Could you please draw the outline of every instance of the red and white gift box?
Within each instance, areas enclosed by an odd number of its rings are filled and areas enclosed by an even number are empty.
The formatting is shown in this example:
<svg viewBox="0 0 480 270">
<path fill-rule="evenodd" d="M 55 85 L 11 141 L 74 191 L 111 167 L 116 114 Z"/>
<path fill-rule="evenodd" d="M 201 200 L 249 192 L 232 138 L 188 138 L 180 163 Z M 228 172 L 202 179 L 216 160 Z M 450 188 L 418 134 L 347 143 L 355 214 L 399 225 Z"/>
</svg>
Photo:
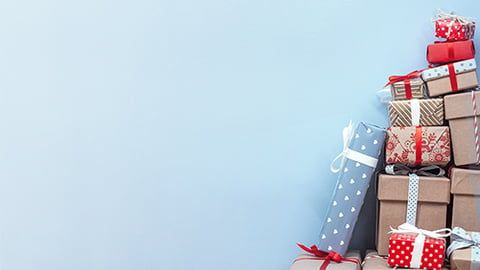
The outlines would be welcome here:
<svg viewBox="0 0 480 270">
<path fill-rule="evenodd" d="M 435 36 L 437 37 L 444 38 L 448 41 L 455 41 L 472 39 L 474 35 L 475 27 L 475 23 L 468 18 L 462 17 L 457 15 L 449 14 L 442 14 L 437 15 L 438 19 L 436 19 L 435 24 Z"/>
<path fill-rule="evenodd" d="M 406 223 L 399 226 L 399 230 L 394 230 L 389 242 L 389 249 L 388 264 L 392 266 L 410 268 L 416 268 L 432 270 L 441 270 L 442 268 L 445 256 L 446 242 L 444 238 L 450 234 L 449 229 L 441 230 L 433 232 L 419 229 L 412 225 Z M 449 233 L 443 234 L 437 233 L 441 231 L 446 231 Z"/>
</svg>

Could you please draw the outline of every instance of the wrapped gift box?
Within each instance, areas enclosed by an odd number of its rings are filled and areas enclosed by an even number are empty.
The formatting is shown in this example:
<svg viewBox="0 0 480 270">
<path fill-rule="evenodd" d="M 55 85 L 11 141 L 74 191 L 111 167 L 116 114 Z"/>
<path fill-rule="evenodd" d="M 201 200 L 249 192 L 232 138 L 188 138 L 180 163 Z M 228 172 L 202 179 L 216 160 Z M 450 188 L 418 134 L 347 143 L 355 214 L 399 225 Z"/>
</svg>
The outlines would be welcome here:
<svg viewBox="0 0 480 270">
<path fill-rule="evenodd" d="M 396 227 L 406 222 L 408 193 L 409 187 L 409 176 L 397 175 L 379 174 L 377 196 L 379 201 L 377 247 L 379 255 L 388 255 L 389 234 L 391 227 Z M 445 227 L 447 219 L 447 206 L 450 201 L 450 180 L 445 177 L 435 177 L 419 176 L 418 189 L 418 197 L 416 213 L 416 226 L 429 230 L 437 230 Z"/>
<path fill-rule="evenodd" d="M 463 165 L 477 163 L 480 158 L 480 153 L 476 147 L 476 143 L 479 139 L 478 134 L 475 130 L 476 125 L 478 130 L 479 123 L 476 123 L 476 119 L 480 113 L 480 92 L 474 91 L 460 93 L 449 95 L 444 97 L 445 109 L 445 117 L 449 122 L 452 140 L 452 148 L 455 165 Z"/>
<path fill-rule="evenodd" d="M 390 238 L 389 243 L 390 244 L 389 249 L 388 264 L 391 266 L 411 268 L 416 268 L 434 270 L 441 270 L 443 266 L 443 262 L 445 258 L 446 241 L 442 238 L 433 238 L 419 234 L 405 233 L 393 233 Z"/>
<path fill-rule="evenodd" d="M 453 194 L 452 211 L 452 227 L 461 227 L 469 231 L 480 231 L 480 170 L 456 168 L 452 168 L 451 173 L 451 193 Z"/>
<path fill-rule="evenodd" d="M 435 98 L 433 99 L 414 99 L 403 101 L 393 101 L 389 102 L 389 117 L 391 126 L 431 126 L 441 126 L 444 122 L 444 113 L 443 98 Z"/>
<path fill-rule="evenodd" d="M 301 252 L 294 261 L 290 269 L 291 270 L 317 270 L 321 267 L 325 260 L 310 253 L 306 252 Z M 345 258 L 347 260 L 339 262 L 330 261 L 325 269 L 329 270 L 360 270 L 361 266 L 360 261 L 361 261 L 360 252 L 358 251 L 350 251 L 346 253 Z"/>
<path fill-rule="evenodd" d="M 452 229 L 451 242 L 447 250 L 447 257 L 449 257 L 451 270 L 480 270 L 480 232 L 467 232 L 462 228 L 456 227 Z"/>
<path fill-rule="evenodd" d="M 374 171 L 375 171 L 377 160 L 382 150 L 385 137 L 385 129 L 362 122 L 354 129 L 350 127 L 344 131 L 345 147 L 343 154 L 342 164 L 340 168 L 336 186 L 332 199 L 326 214 L 326 218 L 320 232 L 320 240 L 318 244 L 319 249 L 327 252 L 332 251 L 336 252 L 343 256 L 348 247 L 352 234 L 355 225 Z"/>
<path fill-rule="evenodd" d="M 363 270 L 392 270 L 393 268 L 389 266 L 387 261 L 387 257 L 381 256 L 379 256 L 377 252 L 374 250 L 368 250 L 367 249 L 365 258 L 362 264 L 363 264 Z M 419 268 L 411 268 L 409 269 L 416 270 L 422 270 Z M 443 267 L 443 270 L 447 270 L 450 268 L 446 267 Z"/>
<path fill-rule="evenodd" d="M 391 84 L 391 93 L 394 100 L 398 100 L 419 99 L 424 98 L 425 88 L 425 84 L 423 80 L 419 77 L 415 77 L 413 78 L 407 79 L 395 82 Z"/>
<path fill-rule="evenodd" d="M 470 21 L 466 19 L 458 20 L 454 18 L 448 18 L 444 19 L 437 19 L 435 22 L 435 36 L 437 37 L 444 38 L 448 41 L 455 41 L 472 39 L 474 36 L 475 26 L 475 22 Z"/>
<path fill-rule="evenodd" d="M 447 42 L 436 42 L 427 46 L 427 61 L 431 64 L 435 65 L 439 65 L 457 61 L 471 59 L 475 57 L 475 49 L 474 44 L 472 40 L 465 40 L 467 41 Z"/>
<path fill-rule="evenodd" d="M 467 60 L 456 62 L 428 69 L 422 72 L 422 77 L 427 85 L 428 96 L 433 97 L 451 93 L 462 90 L 474 88 L 478 85 L 478 80 L 476 72 L 476 63 L 474 58 Z"/>
<path fill-rule="evenodd" d="M 418 126 L 416 127 L 391 127 L 387 128 L 386 150 L 385 155 L 387 164 L 399 163 L 410 167 L 434 165 L 443 166 L 447 165 L 450 160 L 450 140 L 449 129 L 445 126 L 423 127 Z"/>
</svg>

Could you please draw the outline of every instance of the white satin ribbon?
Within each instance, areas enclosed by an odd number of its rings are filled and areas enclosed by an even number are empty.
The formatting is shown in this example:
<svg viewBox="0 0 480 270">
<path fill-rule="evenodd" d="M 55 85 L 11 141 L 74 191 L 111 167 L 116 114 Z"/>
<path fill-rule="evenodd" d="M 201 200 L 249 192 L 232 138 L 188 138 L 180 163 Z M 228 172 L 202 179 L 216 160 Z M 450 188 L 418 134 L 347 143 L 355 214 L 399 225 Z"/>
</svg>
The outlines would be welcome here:
<svg viewBox="0 0 480 270">
<path fill-rule="evenodd" d="M 347 159 L 349 159 L 361 163 L 370 167 L 375 168 L 378 162 L 378 159 L 372 157 L 351 149 L 348 147 L 354 135 L 355 131 L 353 127 L 352 121 L 350 121 L 348 126 L 343 129 L 343 151 L 335 157 L 331 164 L 330 168 L 333 173 L 339 172 L 344 166 Z M 335 163 L 341 158 L 341 161 L 339 167 L 335 167 Z"/>
<path fill-rule="evenodd" d="M 420 111 L 420 106 L 419 99 L 412 99 L 410 100 L 411 112 L 412 126 L 419 126 L 420 116 L 421 112 Z"/>
</svg>

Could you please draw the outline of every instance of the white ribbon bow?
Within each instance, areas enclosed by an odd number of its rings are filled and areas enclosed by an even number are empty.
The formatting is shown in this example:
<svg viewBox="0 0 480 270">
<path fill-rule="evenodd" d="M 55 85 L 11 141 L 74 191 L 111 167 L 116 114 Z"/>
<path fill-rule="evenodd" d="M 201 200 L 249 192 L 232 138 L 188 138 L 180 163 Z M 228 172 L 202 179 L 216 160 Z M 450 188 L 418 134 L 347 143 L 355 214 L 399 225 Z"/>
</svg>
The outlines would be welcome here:
<svg viewBox="0 0 480 270">
<path fill-rule="evenodd" d="M 331 172 L 335 173 L 339 172 L 344 166 L 347 159 L 353 160 L 371 167 L 374 168 L 377 166 L 378 159 L 369 156 L 349 148 L 350 143 L 354 135 L 355 130 L 354 130 L 352 121 L 350 121 L 348 126 L 343 129 L 343 151 L 335 157 L 331 164 Z M 335 167 L 336 161 L 340 159 L 341 157 L 340 167 Z"/>
<path fill-rule="evenodd" d="M 439 239 L 448 237 L 451 233 L 451 229 L 447 228 L 445 228 L 433 231 L 426 230 L 418 228 L 416 226 L 406 223 L 403 224 L 399 226 L 398 225 L 398 229 L 394 229 L 390 227 L 391 231 L 388 233 L 402 233 L 400 234 L 410 233 L 422 235 L 427 236 L 433 238 Z"/>
</svg>

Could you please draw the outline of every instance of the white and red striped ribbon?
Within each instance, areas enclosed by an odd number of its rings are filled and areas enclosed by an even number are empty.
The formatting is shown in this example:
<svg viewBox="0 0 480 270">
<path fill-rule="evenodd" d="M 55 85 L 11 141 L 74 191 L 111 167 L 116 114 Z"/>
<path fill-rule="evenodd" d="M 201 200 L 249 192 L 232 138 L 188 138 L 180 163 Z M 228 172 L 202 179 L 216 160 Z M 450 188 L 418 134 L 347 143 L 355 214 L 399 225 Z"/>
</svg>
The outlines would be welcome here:
<svg viewBox="0 0 480 270">
<path fill-rule="evenodd" d="M 479 138 L 478 126 L 477 107 L 475 97 L 475 92 L 477 91 L 471 91 L 472 95 L 472 103 L 474 119 L 474 125 L 475 141 L 476 159 L 476 164 L 480 164 L 480 157 Z"/>
</svg>

